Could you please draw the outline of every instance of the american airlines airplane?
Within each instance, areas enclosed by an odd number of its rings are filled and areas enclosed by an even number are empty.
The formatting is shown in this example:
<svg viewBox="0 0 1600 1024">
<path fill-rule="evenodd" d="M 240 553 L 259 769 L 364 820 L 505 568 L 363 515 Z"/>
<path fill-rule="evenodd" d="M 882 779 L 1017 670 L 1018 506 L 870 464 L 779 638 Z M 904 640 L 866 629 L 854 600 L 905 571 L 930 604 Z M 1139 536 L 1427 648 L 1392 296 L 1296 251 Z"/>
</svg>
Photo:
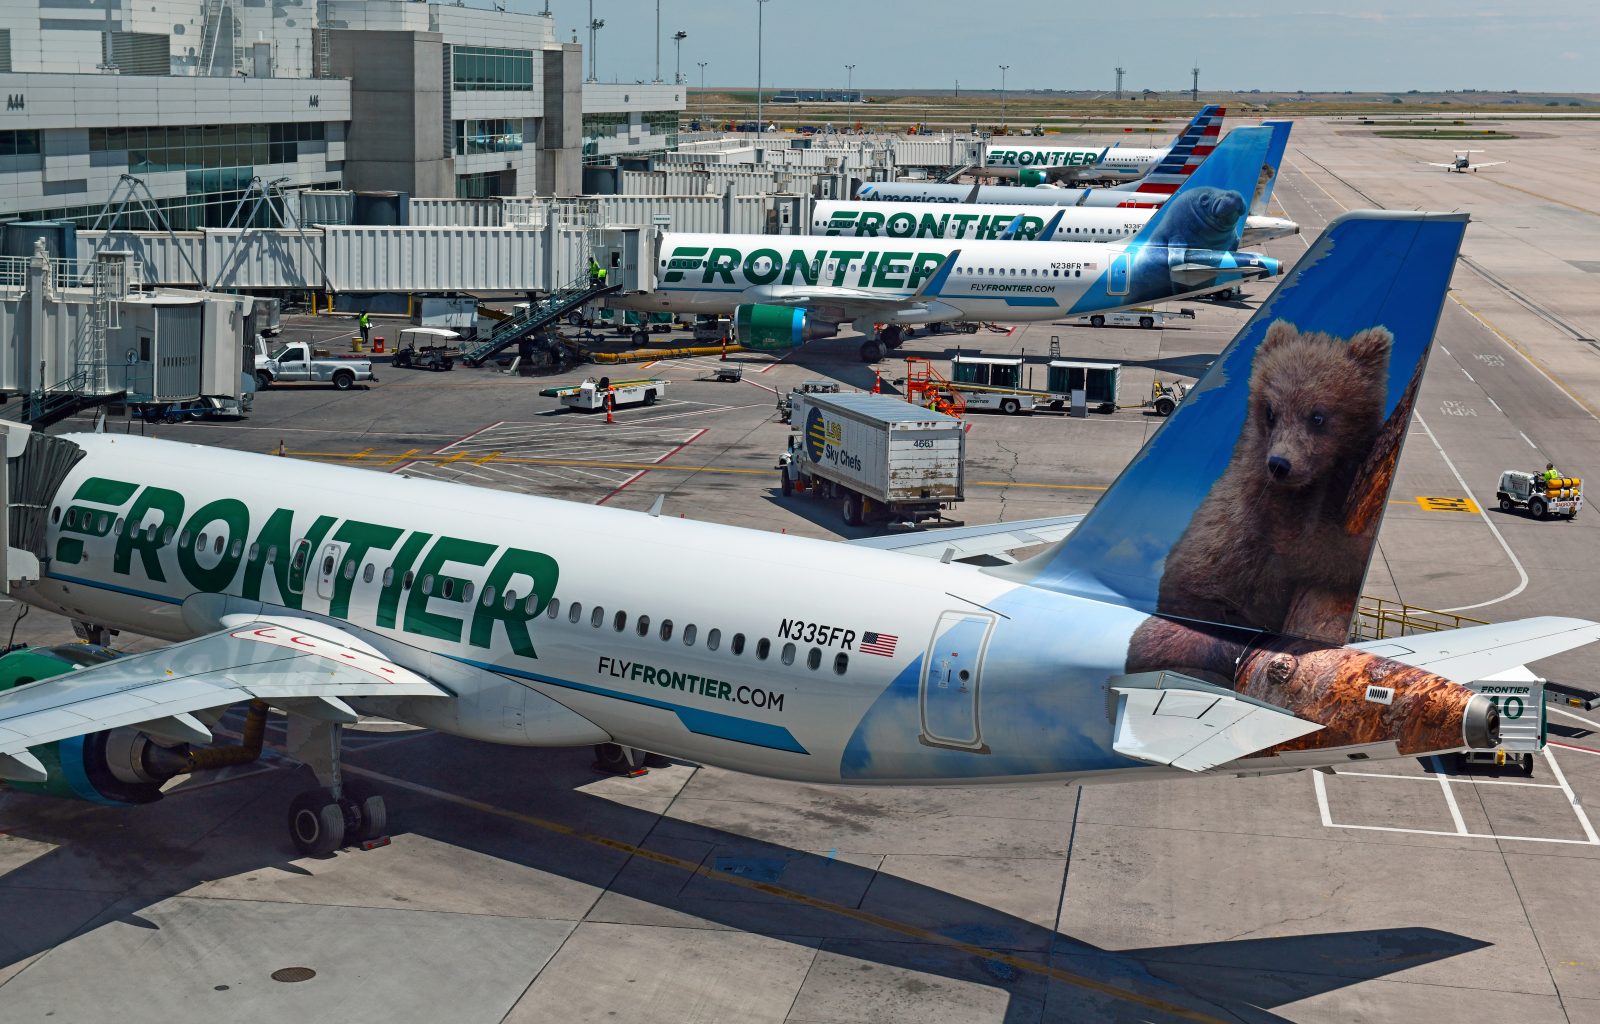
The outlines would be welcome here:
<svg viewBox="0 0 1600 1024">
<path fill-rule="evenodd" d="M 1004 136 L 991 139 L 985 151 L 985 158 L 981 173 L 997 177 L 1016 177 L 1026 185 L 1047 182 L 1073 182 L 1081 179 L 1123 181 L 1133 181 L 1144 177 L 1171 155 L 1193 155 L 1200 160 L 1215 147 L 1226 112 L 1224 107 L 1208 104 L 1195 116 L 1168 146 L 1153 148 L 1111 146 L 1097 148 L 1054 145 L 1030 145 L 1016 137 Z"/>
<path fill-rule="evenodd" d="M 854 196 L 859 201 L 988 204 L 1110 208 L 1156 208 L 1167 200 L 1184 178 L 1204 161 L 1192 156 L 1179 160 L 1180 154 L 1173 153 L 1157 169 L 1139 181 L 1107 189 L 1077 189 L 1043 185 L 1036 186 L 963 184 L 903 181 L 862 183 Z M 1271 170 L 1251 209 L 1252 215 L 1264 215 L 1290 135 L 1292 121 L 1262 121 L 1262 125 L 1274 129 L 1265 166 Z"/>
<path fill-rule="evenodd" d="M 748 348 L 787 349 L 836 334 L 843 323 L 864 322 L 885 325 L 861 347 L 861 359 L 872 363 L 901 344 L 903 325 L 955 321 L 1036 321 L 1108 311 L 1217 291 L 1245 279 L 1278 274 L 1281 266 L 1271 257 L 1237 250 L 1252 195 L 1269 148 L 1272 129 L 1253 126 L 1232 131 L 1214 153 L 1133 236 L 1109 244 L 978 240 L 955 244 L 941 240 L 858 238 L 840 242 L 793 236 L 665 233 L 660 239 L 655 285 L 647 291 L 619 294 L 609 301 L 614 308 L 682 313 L 733 313 L 737 339 Z"/>
<path fill-rule="evenodd" d="M 899 238 L 1010 239 L 1029 241 L 1112 242 L 1133 238 L 1144 228 L 1156 211 L 1152 209 L 1058 208 L 995 205 L 817 201 L 813 206 L 810 235 Z M 1299 233 L 1299 224 L 1285 218 L 1250 215 L 1246 218 L 1240 243 L 1252 245 Z"/>
<path fill-rule="evenodd" d="M 290 751 L 315 779 L 289 806 L 289 838 L 312 856 L 386 832 L 384 799 L 341 775 L 340 730 L 366 713 L 491 743 L 650 751 L 764 776 L 824 783 L 929 785 L 1244 776 L 1496 746 L 1499 722 L 1493 700 L 1460 685 L 1600 638 L 1600 623 L 1543 617 L 1369 644 L 1348 644 L 1348 631 L 1467 219 L 1465 214 L 1374 212 L 1349 214 L 1331 224 L 1089 514 L 838 543 L 121 434 L 6 434 L 15 467 L 7 564 L 13 597 L 101 632 L 109 627 L 174 641 L 164 649 L 100 660 L 82 647 L 73 668 L 0 682 L 0 777 L 17 789 L 104 804 L 149 804 L 171 778 L 257 757 L 268 714 L 286 714 Z M 1300 395 L 1294 381 L 1338 373 L 1346 403 L 1330 408 Z M 220 714 L 248 701 L 244 744 L 214 743 Z M 1043 540 L 1043 553 L 1017 563 L 1001 553 Z M 852 457 L 837 450 L 824 422 L 817 457 Z M 989 567 L 946 558 L 953 543 Z M 636 553 L 648 550 L 654 570 L 640 575 Z"/>
</svg>

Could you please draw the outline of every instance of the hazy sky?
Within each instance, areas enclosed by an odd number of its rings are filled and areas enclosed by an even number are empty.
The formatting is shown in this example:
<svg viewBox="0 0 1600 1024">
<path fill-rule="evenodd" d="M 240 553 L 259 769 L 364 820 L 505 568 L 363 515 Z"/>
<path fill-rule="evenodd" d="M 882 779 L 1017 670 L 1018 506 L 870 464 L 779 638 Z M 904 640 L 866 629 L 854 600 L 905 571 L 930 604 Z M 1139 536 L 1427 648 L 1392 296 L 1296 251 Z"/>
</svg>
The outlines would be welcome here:
<svg viewBox="0 0 1600 1024">
<path fill-rule="evenodd" d="M 1127 68 L 1126 87 L 1167 91 L 1188 87 L 1190 66 L 1200 65 L 1202 89 L 1327 90 L 1514 88 L 1530 91 L 1600 91 L 1600 4 L 1592 0 L 1537 0 L 1518 4 L 1477 0 L 1415 0 L 1409 3 L 1281 0 L 1240 5 L 1171 0 L 1094 4 L 1056 0 L 920 0 L 770 0 L 765 9 L 764 83 L 795 87 L 843 87 L 846 64 L 856 64 L 855 85 L 871 88 L 928 88 L 999 89 L 999 64 L 1010 64 L 1007 83 L 1014 88 L 1111 89 L 1117 64 Z M 755 85 L 757 0 L 662 0 L 662 78 L 670 82 L 674 72 L 672 34 L 682 28 L 684 76 L 692 86 L 699 83 L 698 61 L 705 60 L 707 85 Z M 598 36 L 598 76 L 601 80 L 651 80 L 655 73 L 655 0 L 593 0 L 595 16 L 607 23 Z M 586 44 L 587 0 L 550 0 L 560 39 L 570 40 L 574 28 Z M 510 0 L 517 12 L 540 11 L 544 0 Z"/>
</svg>

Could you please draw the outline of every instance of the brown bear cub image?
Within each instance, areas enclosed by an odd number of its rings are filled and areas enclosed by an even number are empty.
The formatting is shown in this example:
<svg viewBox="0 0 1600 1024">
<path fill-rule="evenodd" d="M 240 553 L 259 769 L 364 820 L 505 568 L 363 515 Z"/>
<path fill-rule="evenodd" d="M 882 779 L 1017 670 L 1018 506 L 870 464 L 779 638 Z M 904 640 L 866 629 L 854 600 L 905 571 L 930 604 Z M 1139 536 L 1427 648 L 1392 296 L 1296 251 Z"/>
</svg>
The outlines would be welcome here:
<svg viewBox="0 0 1600 1024">
<path fill-rule="evenodd" d="M 1167 557 L 1156 608 L 1160 614 L 1276 632 L 1296 632 L 1295 621 L 1324 622 L 1341 614 L 1347 628 L 1374 538 L 1368 530 L 1349 531 L 1348 502 L 1357 490 L 1383 426 L 1392 335 L 1385 327 L 1372 327 L 1346 340 L 1318 332 L 1305 333 L 1282 319 L 1271 324 L 1253 362 L 1246 419 L 1230 462 Z"/>
</svg>

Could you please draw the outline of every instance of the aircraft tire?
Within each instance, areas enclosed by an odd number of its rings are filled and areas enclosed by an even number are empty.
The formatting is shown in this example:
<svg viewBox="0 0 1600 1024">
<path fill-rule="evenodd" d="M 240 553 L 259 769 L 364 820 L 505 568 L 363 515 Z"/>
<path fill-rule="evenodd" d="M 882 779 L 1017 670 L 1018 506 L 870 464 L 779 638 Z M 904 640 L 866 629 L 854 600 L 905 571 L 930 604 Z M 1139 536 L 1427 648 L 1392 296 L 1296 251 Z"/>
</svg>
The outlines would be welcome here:
<svg viewBox="0 0 1600 1024">
<path fill-rule="evenodd" d="M 374 792 L 363 780 L 351 780 L 344 783 L 345 802 L 354 815 L 346 813 L 347 835 L 350 831 L 349 824 L 353 819 L 357 822 L 354 835 L 350 837 L 357 841 L 379 839 L 387 833 L 387 815 L 386 802 L 383 796 Z"/>
<path fill-rule="evenodd" d="M 792 495 L 794 487 L 793 482 L 786 472 L 780 472 L 780 491 L 784 497 L 788 497 Z"/>
<path fill-rule="evenodd" d="M 861 360 L 866 363 L 874 363 L 884 358 L 885 350 L 883 344 L 876 340 L 869 340 L 862 343 L 859 352 Z"/>
<path fill-rule="evenodd" d="M 905 330 L 898 325 L 889 325 L 877 334 L 877 342 L 885 349 L 891 351 L 896 350 L 902 345 L 906 335 Z"/>
<path fill-rule="evenodd" d="M 345 844 L 345 814 L 328 790 L 320 788 L 303 792 L 295 797 L 289 806 L 288 821 L 290 835 L 295 847 L 304 855 L 322 857 L 331 855 Z"/>
</svg>

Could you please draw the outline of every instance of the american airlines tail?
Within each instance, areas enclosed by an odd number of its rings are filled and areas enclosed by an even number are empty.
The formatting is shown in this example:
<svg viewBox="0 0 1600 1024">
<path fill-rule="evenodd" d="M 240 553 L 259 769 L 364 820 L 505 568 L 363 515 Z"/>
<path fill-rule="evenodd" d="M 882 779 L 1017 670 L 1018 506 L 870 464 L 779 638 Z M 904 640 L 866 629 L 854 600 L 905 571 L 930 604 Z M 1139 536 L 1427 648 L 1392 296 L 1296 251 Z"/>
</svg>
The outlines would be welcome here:
<svg viewBox="0 0 1600 1024">
<path fill-rule="evenodd" d="M 1224 677 L 1253 636 L 1281 634 L 1329 645 L 1345 645 L 1466 224 L 1468 215 L 1361 211 L 1334 220 L 1216 361 L 1163 429 L 1159 430 L 1072 533 L 1036 558 L 990 571 L 1045 589 L 1134 607 L 1152 616 L 1129 644 L 1129 672 L 1154 667 Z"/>
<path fill-rule="evenodd" d="M 1216 147 L 1226 111 L 1222 106 L 1208 105 L 1201 110 L 1178 135 L 1166 154 L 1146 176 L 1138 181 L 1115 187 L 1119 190 L 1169 194 L 1175 192 L 1185 179 L 1193 173 Z"/>
</svg>

